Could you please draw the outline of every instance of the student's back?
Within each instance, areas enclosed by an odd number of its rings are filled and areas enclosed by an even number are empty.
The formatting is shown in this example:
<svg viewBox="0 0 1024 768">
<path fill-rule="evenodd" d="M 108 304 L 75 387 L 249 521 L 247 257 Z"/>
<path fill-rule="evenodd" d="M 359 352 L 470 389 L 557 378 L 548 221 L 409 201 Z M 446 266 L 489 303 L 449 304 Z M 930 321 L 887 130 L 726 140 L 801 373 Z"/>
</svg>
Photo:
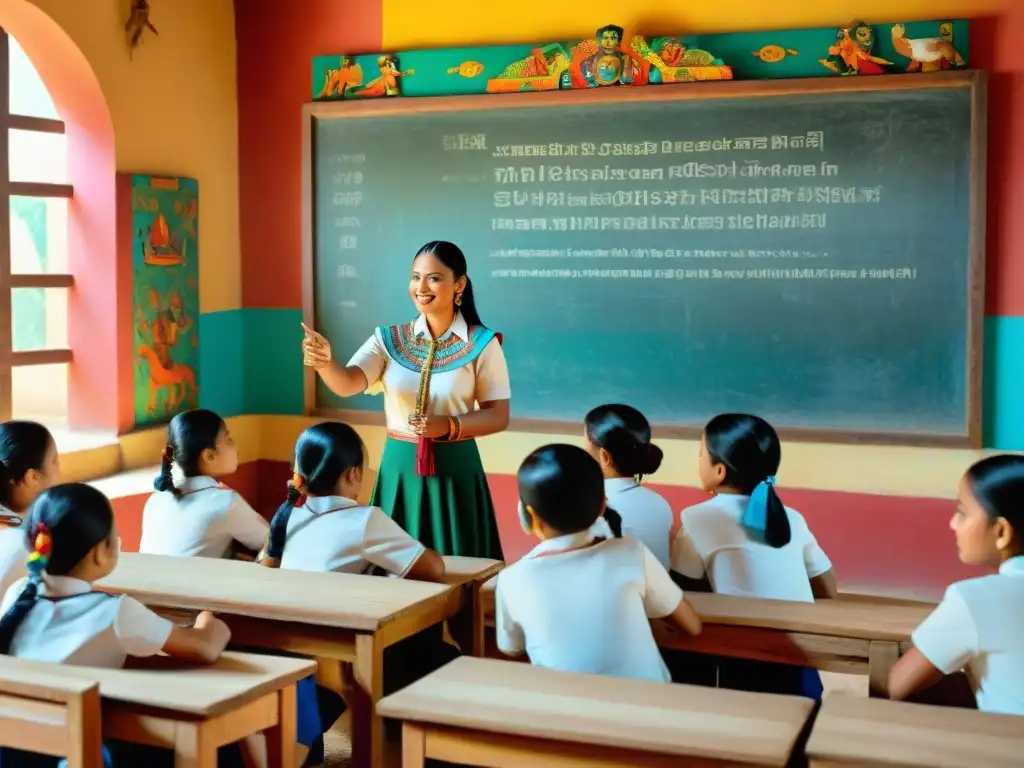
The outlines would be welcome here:
<svg viewBox="0 0 1024 768">
<path fill-rule="evenodd" d="M 162 454 L 161 472 L 154 483 L 156 491 L 144 506 L 140 552 L 160 555 L 221 558 L 229 555 L 236 541 L 249 550 L 257 551 L 265 545 L 269 524 L 237 492 L 220 483 L 219 478 L 233 473 L 238 467 L 237 449 L 225 422 L 212 411 L 201 409 L 178 414 L 168 426 L 168 442 Z"/>
<path fill-rule="evenodd" d="M 816 541 L 802 516 L 794 510 L 784 507 L 791 533 L 790 541 L 781 547 L 772 547 L 743 527 L 742 520 L 751 499 L 748 495 L 720 494 L 707 501 L 682 511 L 680 532 L 673 546 L 671 569 L 690 578 L 698 579 L 706 575 L 715 593 L 760 598 L 810 602 L 814 600 L 810 579 L 831 569 L 831 563 Z"/>
<path fill-rule="evenodd" d="M 495 599 L 496 633 L 499 650 L 509 655 L 527 654 L 533 664 L 555 669 L 665 682 L 670 678 L 653 637 L 649 619 L 664 618 L 690 634 L 700 633 L 701 622 L 665 569 L 643 543 L 631 537 L 605 539 L 596 532 L 609 526 L 595 526 L 606 507 L 601 467 L 588 453 L 572 445 L 549 445 L 536 450 L 525 459 L 516 476 L 521 500 L 519 513 L 523 527 L 541 542 L 521 560 L 505 568 L 498 576 Z"/>
<path fill-rule="evenodd" d="M 610 404 L 593 408 L 585 418 L 585 448 L 590 455 L 599 462 L 604 477 L 608 507 L 614 510 L 621 519 L 621 533 L 643 541 L 666 570 L 670 563 L 670 533 L 673 521 L 673 512 L 668 502 L 655 491 L 640 485 L 639 479 L 659 470 L 663 457 L 662 452 L 651 440 L 651 427 L 646 418 L 636 409 L 626 405 Z"/>
<path fill-rule="evenodd" d="M 667 682 L 669 676 L 650 629 L 648 617 L 664 617 L 675 611 L 683 596 L 648 549 L 635 538 L 607 539 L 594 544 L 589 532 L 544 540 L 522 559 L 500 571 L 497 582 L 496 605 L 501 607 L 496 616 L 499 647 L 525 650 L 533 664 L 561 670 Z"/>
<path fill-rule="evenodd" d="M 673 512 L 671 506 L 666 499 L 656 492 L 638 483 L 632 478 L 614 478 L 605 480 L 605 489 L 609 507 L 615 510 L 621 519 L 621 531 L 623 536 L 632 536 L 646 545 L 664 568 L 668 569 L 670 564 L 671 529 L 673 520 Z"/>
<path fill-rule="evenodd" d="M 361 505 L 354 500 L 340 496 L 307 497 L 302 504 L 291 511 L 287 524 L 286 545 L 280 559 L 280 568 L 323 572 L 366 573 L 376 567 L 398 576 L 405 576 L 427 548 L 415 540 L 379 508 Z"/>
</svg>

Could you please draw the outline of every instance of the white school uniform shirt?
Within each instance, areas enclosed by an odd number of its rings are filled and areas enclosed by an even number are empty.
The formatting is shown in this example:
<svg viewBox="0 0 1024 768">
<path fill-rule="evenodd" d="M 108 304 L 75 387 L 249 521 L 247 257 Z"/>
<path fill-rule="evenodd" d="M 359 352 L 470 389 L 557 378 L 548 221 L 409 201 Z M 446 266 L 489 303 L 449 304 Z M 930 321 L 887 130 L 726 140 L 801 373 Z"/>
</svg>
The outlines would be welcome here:
<svg viewBox="0 0 1024 768">
<path fill-rule="evenodd" d="M 618 512 L 622 520 L 622 535 L 630 535 L 644 543 L 666 570 L 670 565 L 671 528 L 673 521 L 673 512 L 670 504 L 658 493 L 646 487 L 639 485 L 634 478 L 605 478 L 605 489 L 608 506 Z"/>
<path fill-rule="evenodd" d="M 197 476 L 186 479 L 180 487 L 181 496 L 177 497 L 169 491 L 154 492 L 144 507 L 140 548 L 141 553 L 176 556 L 222 558 L 230 554 L 233 542 L 237 541 L 252 550 L 260 550 L 267 541 L 269 523 L 247 503 L 241 495 L 209 476 Z"/>
<path fill-rule="evenodd" d="M 714 593 L 751 597 L 806 602 L 814 601 L 809 579 L 826 573 L 832 566 L 830 560 L 818 544 L 802 516 L 797 511 L 785 507 L 791 530 L 791 542 L 780 548 L 774 548 L 750 537 L 740 523 L 751 497 L 742 495 L 720 494 L 707 501 L 683 510 L 681 514 L 681 526 L 672 545 L 671 569 L 689 578 L 699 579 L 707 575 Z"/>
<path fill-rule="evenodd" d="M 978 709 L 987 712 L 1024 715 L 1024 555 L 1003 562 L 997 574 L 956 582 L 948 588 L 941 603 L 912 634 L 913 645 L 941 672 L 949 674 L 968 668 L 978 684 L 976 695 Z"/>
<path fill-rule="evenodd" d="M 288 520 L 286 543 L 280 562 L 280 568 L 322 572 L 367 573 L 374 565 L 398 576 L 404 576 L 426 549 L 379 508 L 374 506 L 364 506 L 353 500 L 338 496 L 325 497 L 307 498 L 303 506 L 294 508 Z"/>
<path fill-rule="evenodd" d="M 421 364 L 411 362 L 412 357 L 401 353 L 417 344 L 416 338 L 431 340 L 425 316 L 421 314 L 412 324 L 378 329 L 351 358 L 347 366 L 358 366 L 365 374 L 370 394 L 384 393 L 384 406 L 387 430 L 413 436 L 407 418 L 415 412 Z M 501 345 L 496 337 L 491 337 L 473 361 L 459 367 L 443 366 L 435 362 L 429 384 L 427 415 L 459 416 L 473 411 L 478 403 L 507 400 L 511 397 L 508 369 Z M 457 313 L 449 330 L 439 338 L 439 342 L 459 346 L 480 336 L 487 337 L 493 333 L 476 327 L 471 331 L 461 313 Z"/>
<path fill-rule="evenodd" d="M 159 616 L 131 597 L 125 596 L 116 597 L 93 591 L 91 583 L 68 577 L 45 576 L 37 600 L 15 632 L 8 655 L 30 660 L 109 668 L 121 668 L 128 656 L 152 656 L 159 652 L 166 643 L 173 629 L 172 622 Z M 25 588 L 27 578 L 11 586 L 5 595 L 0 610 L 6 612 Z"/>
<path fill-rule="evenodd" d="M 7 590 L 12 584 L 28 575 L 26 565 L 28 553 L 26 546 L 26 534 L 24 528 L 20 527 L 0 527 L 0 595 L 5 594 Z M 4 507 L 0 506 L 0 514 L 20 517 Z"/>
<path fill-rule="evenodd" d="M 641 542 L 632 538 L 610 539 L 586 546 L 594 539 L 592 530 L 541 541 L 528 555 L 499 572 L 496 589 L 496 633 L 498 649 L 511 654 L 526 652 L 533 664 L 554 669 L 662 682 L 671 681 L 653 636 L 649 619 L 666 617 L 677 608 L 684 594 L 653 555 Z"/>
</svg>

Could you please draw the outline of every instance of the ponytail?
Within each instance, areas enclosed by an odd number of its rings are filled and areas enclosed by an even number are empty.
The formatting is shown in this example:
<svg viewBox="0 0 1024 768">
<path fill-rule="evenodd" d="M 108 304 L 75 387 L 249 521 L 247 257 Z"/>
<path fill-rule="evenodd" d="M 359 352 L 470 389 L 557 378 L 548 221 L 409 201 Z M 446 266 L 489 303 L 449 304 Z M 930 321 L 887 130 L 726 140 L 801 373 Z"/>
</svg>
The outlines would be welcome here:
<svg viewBox="0 0 1024 768">
<path fill-rule="evenodd" d="M 467 275 L 465 288 L 461 295 L 461 302 L 458 309 L 466 323 L 470 327 L 483 325 L 475 305 L 475 300 L 471 280 Z"/>
<path fill-rule="evenodd" d="M 747 531 L 764 540 L 766 544 L 777 549 L 786 546 L 791 541 L 791 529 L 787 513 L 775 490 L 775 476 L 769 476 L 755 487 L 750 495 L 749 501 L 741 523 Z"/>
<path fill-rule="evenodd" d="M 26 585 L 15 601 L 0 620 L 0 654 L 8 655 L 16 632 L 38 600 L 39 589 L 52 549 L 52 540 L 47 526 L 39 522 L 30 536 L 34 548 L 27 561 L 29 576 Z"/>
<path fill-rule="evenodd" d="M 620 514 L 610 507 L 606 507 L 603 516 L 614 536 L 617 539 L 622 538 L 622 519 Z"/>
<path fill-rule="evenodd" d="M 271 521 L 267 546 L 263 557 L 259 562 L 266 567 L 279 568 L 287 538 L 288 525 L 292 512 L 296 506 L 301 506 L 305 501 L 305 480 L 296 472 L 289 485 L 286 500 L 275 513 Z"/>
<path fill-rule="evenodd" d="M 154 481 L 154 489 L 160 492 L 170 492 L 176 497 L 181 497 L 181 490 L 174 485 L 173 472 L 173 464 L 174 450 L 173 445 L 169 444 L 163 449 L 162 456 L 160 473 Z"/>
</svg>

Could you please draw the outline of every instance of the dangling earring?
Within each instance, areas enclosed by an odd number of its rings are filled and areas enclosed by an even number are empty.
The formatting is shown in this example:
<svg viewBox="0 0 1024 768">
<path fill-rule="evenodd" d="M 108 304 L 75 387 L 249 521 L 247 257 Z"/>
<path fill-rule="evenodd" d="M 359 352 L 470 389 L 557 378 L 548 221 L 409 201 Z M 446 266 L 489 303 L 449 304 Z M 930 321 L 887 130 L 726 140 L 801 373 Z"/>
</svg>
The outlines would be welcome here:
<svg viewBox="0 0 1024 768">
<path fill-rule="evenodd" d="M 457 307 L 461 306 L 462 302 L 462 294 L 460 293 L 455 295 L 454 302 L 455 306 Z"/>
</svg>

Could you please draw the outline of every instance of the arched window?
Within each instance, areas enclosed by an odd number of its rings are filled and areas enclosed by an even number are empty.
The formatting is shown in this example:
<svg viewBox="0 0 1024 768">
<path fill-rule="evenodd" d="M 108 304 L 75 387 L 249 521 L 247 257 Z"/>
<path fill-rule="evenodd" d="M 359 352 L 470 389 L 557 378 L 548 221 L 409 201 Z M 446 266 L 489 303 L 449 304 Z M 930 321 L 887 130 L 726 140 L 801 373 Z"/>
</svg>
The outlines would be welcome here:
<svg viewBox="0 0 1024 768">
<path fill-rule="evenodd" d="M 39 74 L 15 39 L 0 29 L 0 118 L 4 123 L 0 139 L 0 261 L 0 421 L 15 417 L 61 423 L 66 420 L 68 407 L 67 370 L 73 356 L 68 343 L 68 293 L 74 282 L 68 266 L 68 207 L 74 192 L 68 181 L 67 142 L 65 127 Z"/>
</svg>

